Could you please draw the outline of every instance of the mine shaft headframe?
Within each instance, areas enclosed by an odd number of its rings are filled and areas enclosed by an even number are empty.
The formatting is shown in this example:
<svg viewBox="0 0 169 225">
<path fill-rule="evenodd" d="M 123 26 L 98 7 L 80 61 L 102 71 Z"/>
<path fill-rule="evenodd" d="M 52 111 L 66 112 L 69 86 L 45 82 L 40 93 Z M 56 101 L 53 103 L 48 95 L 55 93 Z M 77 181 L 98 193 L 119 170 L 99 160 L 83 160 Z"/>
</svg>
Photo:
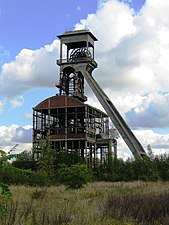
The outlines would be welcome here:
<svg viewBox="0 0 169 225">
<path fill-rule="evenodd" d="M 86 30 L 69 31 L 57 36 L 60 40 L 60 60 L 57 61 L 57 62 L 59 66 L 59 62 L 62 63 L 71 62 L 74 60 L 78 59 L 79 61 L 80 57 L 82 60 L 86 58 L 86 59 L 89 58 L 94 59 L 94 42 L 98 40 L 97 39 L 90 31 L 85 29 Z M 64 55 L 64 52 L 63 45 L 66 45 L 66 55 Z"/>
<path fill-rule="evenodd" d="M 63 95 L 72 96 L 83 102 L 84 102 L 88 99 L 87 98 L 84 94 L 84 77 L 81 73 L 81 71 L 77 70 L 76 64 L 78 64 L 81 62 L 90 62 L 91 65 L 92 63 L 96 69 L 97 65 L 97 64 L 94 60 L 94 42 L 98 40 L 97 39 L 89 30 L 80 30 L 76 31 L 70 31 L 66 32 L 61 35 L 57 35 L 60 40 L 60 58 L 61 59 L 57 60 L 57 63 L 60 67 L 60 78 L 59 83 L 56 84 L 56 86 L 59 90 L 60 95 Z"/>
<path fill-rule="evenodd" d="M 60 90 L 67 90 L 66 94 L 68 95 L 71 93 L 70 86 L 70 75 L 69 68 L 73 69 L 75 76 L 77 73 L 77 79 L 79 79 L 78 76 L 81 75 L 81 80 L 85 79 L 91 88 L 97 98 L 105 110 L 107 114 L 125 142 L 128 146 L 133 155 L 137 159 L 142 159 L 147 156 L 147 155 L 140 143 L 126 123 L 120 114 L 111 101 L 100 86 L 92 76 L 92 71 L 97 67 L 97 63 L 94 60 L 94 41 L 97 41 L 97 38 L 88 30 L 73 31 L 66 32 L 62 35 L 58 36 L 61 42 L 60 51 L 60 60 L 57 61 L 57 63 L 60 67 Z M 80 100 L 85 101 L 84 91 L 83 86 L 81 89 L 74 81 L 73 87 L 75 91 L 73 96 L 78 97 Z M 65 58 L 63 58 L 63 45 L 66 45 L 67 49 Z"/>
</svg>

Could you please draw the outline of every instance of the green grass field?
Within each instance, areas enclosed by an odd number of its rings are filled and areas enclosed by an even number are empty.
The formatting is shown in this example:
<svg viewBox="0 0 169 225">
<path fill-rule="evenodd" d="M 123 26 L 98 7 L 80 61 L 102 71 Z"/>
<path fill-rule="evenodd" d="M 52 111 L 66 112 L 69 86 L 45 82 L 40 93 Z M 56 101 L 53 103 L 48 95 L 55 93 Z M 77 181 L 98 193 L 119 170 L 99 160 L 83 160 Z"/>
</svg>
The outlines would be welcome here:
<svg viewBox="0 0 169 225">
<path fill-rule="evenodd" d="M 169 224 L 169 183 L 155 182 L 141 182 L 122 182 L 114 183 L 102 182 L 90 183 L 83 188 L 78 190 L 66 190 L 64 186 L 41 187 L 15 186 L 11 186 L 10 188 L 13 194 L 12 198 L 8 201 L 6 206 L 7 210 L 6 214 L 0 216 L 0 224 L 3 225 L 68 225 L 135 225 L 139 224 L 148 225 L 165 225 Z"/>
</svg>

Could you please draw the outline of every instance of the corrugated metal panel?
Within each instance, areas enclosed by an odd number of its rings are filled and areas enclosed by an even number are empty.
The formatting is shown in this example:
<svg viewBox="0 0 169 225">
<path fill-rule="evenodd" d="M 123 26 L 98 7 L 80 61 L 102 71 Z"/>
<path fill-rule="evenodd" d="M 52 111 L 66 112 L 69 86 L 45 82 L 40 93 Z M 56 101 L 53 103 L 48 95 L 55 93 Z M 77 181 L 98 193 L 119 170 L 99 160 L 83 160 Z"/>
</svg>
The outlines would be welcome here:
<svg viewBox="0 0 169 225">
<path fill-rule="evenodd" d="M 81 106 L 85 104 L 81 102 L 73 97 L 67 96 L 53 96 L 51 97 L 47 99 L 46 99 L 40 103 L 34 108 L 35 110 L 44 109 L 53 108 L 74 106 L 76 107 L 77 106 Z"/>
<path fill-rule="evenodd" d="M 65 98 L 67 97 L 63 96 L 56 96 L 54 97 L 49 99 L 48 102 L 50 99 L 49 107 L 50 105 L 50 108 L 64 107 L 65 105 Z"/>
<path fill-rule="evenodd" d="M 80 101 L 72 97 L 69 97 L 67 100 L 67 106 L 81 106 L 85 104 L 81 102 Z"/>
</svg>

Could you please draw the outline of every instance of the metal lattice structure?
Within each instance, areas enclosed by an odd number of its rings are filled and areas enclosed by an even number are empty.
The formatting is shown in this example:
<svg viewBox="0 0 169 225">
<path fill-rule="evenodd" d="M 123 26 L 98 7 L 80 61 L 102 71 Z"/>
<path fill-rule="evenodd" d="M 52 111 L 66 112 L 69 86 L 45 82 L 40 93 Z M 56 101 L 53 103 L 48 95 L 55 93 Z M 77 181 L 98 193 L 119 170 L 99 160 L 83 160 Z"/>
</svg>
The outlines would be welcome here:
<svg viewBox="0 0 169 225">
<path fill-rule="evenodd" d="M 70 55 L 70 60 L 74 61 L 78 60 L 79 62 L 79 59 L 87 58 L 91 58 L 91 52 L 85 47 L 83 48 L 81 48 L 73 49 Z"/>
<path fill-rule="evenodd" d="M 34 158 L 38 158 L 41 153 L 40 145 L 41 147 L 41 141 L 47 139 L 51 140 L 53 148 L 55 149 L 58 154 L 61 151 L 71 152 L 75 152 L 84 159 L 85 159 L 87 163 L 94 165 L 97 162 L 103 163 L 108 160 L 108 150 L 110 150 L 112 144 L 109 138 L 109 122 L 107 114 L 103 113 L 103 112 L 84 103 L 73 97 L 61 95 L 51 97 L 38 104 L 34 109 L 33 121 L 34 135 L 33 133 L 34 146 L 33 148 Z"/>
<path fill-rule="evenodd" d="M 67 151 L 65 152 L 75 151 L 90 164 L 102 163 L 106 160 L 107 162 L 112 156 L 112 145 L 116 148 L 117 142 L 109 137 L 109 127 L 108 118 L 109 116 L 114 125 L 128 146 L 135 158 L 144 158 L 146 154 L 143 148 L 111 101 L 99 85 L 92 76 L 92 71 L 97 68 L 97 64 L 94 59 L 94 43 L 98 39 L 88 30 L 82 30 L 78 31 L 70 31 L 58 36 L 60 40 L 60 59 L 56 61 L 60 68 L 60 79 L 56 86 L 59 90 L 59 95 L 46 99 L 34 108 L 33 123 L 33 153 L 36 158 L 41 152 L 39 140 L 49 138 L 52 142 L 53 146 L 56 151 Z M 87 99 L 84 93 L 84 81 L 85 79 L 107 113 L 105 113 L 84 103 Z M 66 50 L 64 51 L 65 48 L 62 46 L 66 46 Z"/>
</svg>

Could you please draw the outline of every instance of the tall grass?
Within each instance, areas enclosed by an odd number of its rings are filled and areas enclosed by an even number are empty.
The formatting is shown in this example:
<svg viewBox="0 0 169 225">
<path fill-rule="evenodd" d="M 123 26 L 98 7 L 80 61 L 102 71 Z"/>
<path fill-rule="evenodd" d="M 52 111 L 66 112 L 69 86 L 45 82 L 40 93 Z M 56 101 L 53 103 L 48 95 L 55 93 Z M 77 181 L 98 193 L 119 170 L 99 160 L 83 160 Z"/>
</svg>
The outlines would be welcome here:
<svg viewBox="0 0 169 225">
<path fill-rule="evenodd" d="M 169 183 L 147 183 L 137 181 L 139 182 L 133 182 L 125 183 L 121 182 L 115 183 L 108 183 L 104 182 L 92 183 L 85 186 L 85 188 L 78 190 L 67 190 L 62 186 L 44 187 L 40 188 L 21 186 L 10 186 L 13 196 L 10 202 L 7 202 L 7 210 L 6 214 L 0 217 L 0 224 L 3 225 L 137 225 L 141 224 L 148 225 L 164 225 L 169 224 Z"/>
</svg>

